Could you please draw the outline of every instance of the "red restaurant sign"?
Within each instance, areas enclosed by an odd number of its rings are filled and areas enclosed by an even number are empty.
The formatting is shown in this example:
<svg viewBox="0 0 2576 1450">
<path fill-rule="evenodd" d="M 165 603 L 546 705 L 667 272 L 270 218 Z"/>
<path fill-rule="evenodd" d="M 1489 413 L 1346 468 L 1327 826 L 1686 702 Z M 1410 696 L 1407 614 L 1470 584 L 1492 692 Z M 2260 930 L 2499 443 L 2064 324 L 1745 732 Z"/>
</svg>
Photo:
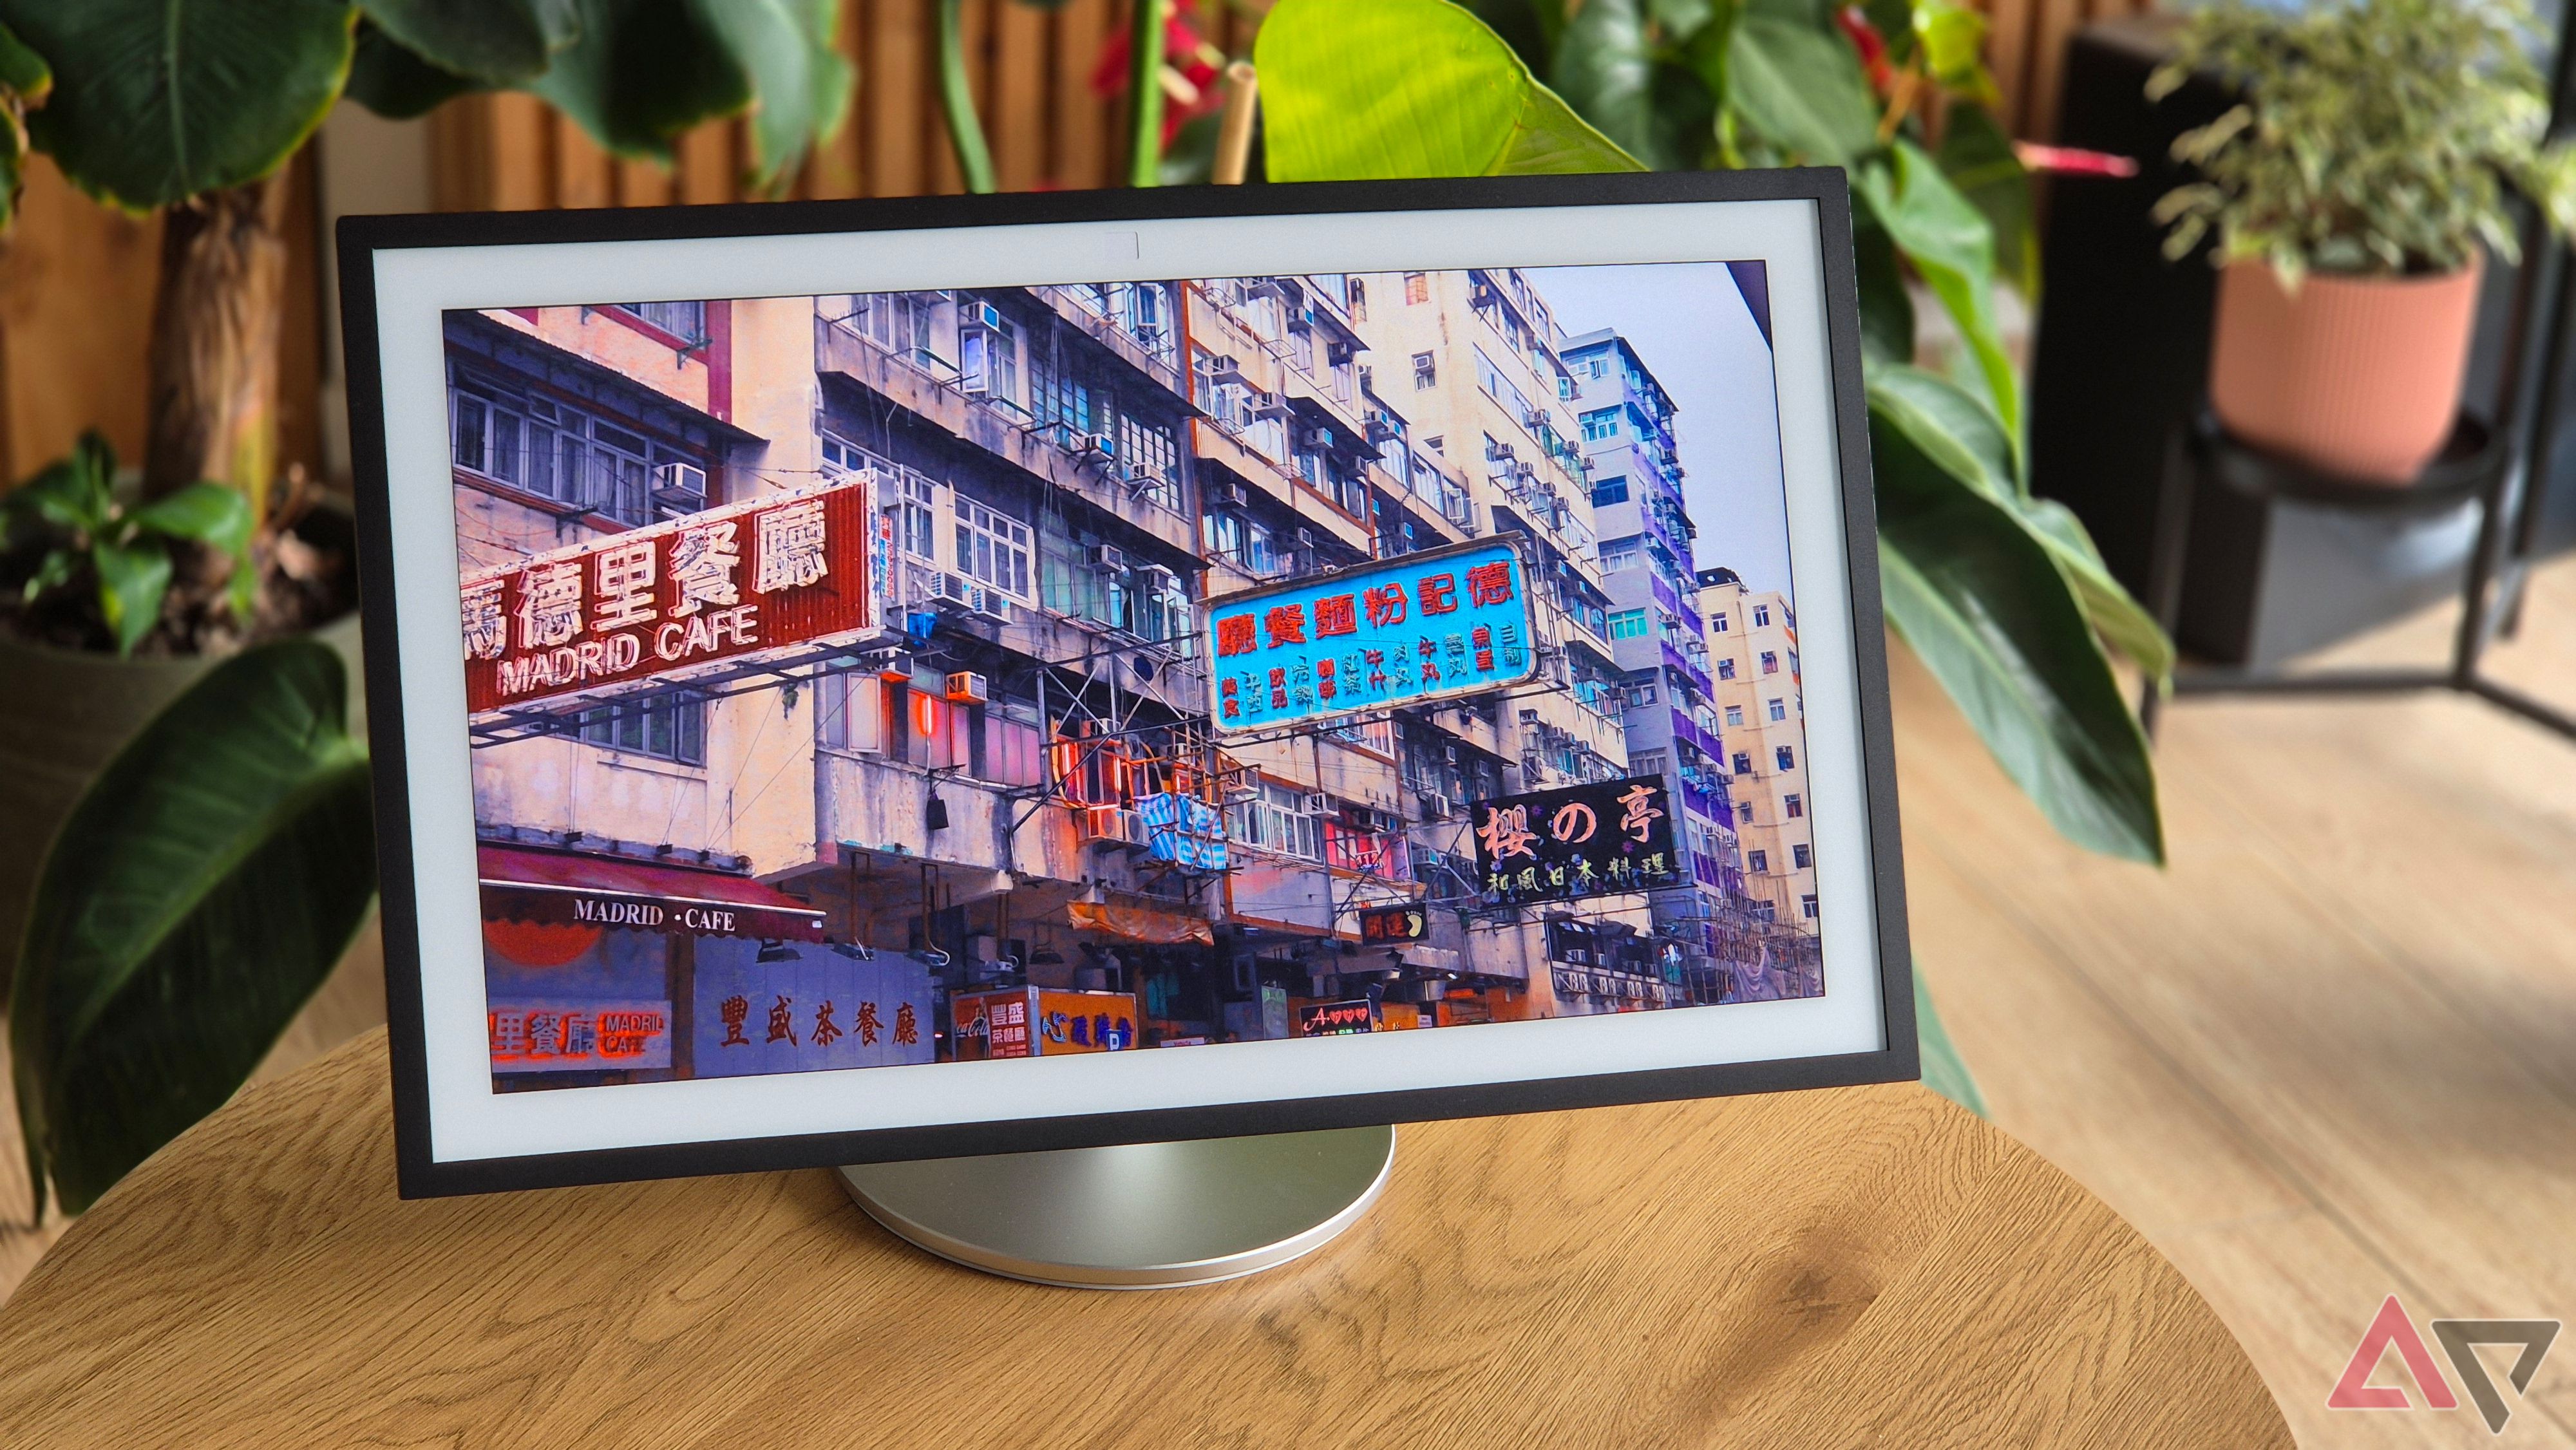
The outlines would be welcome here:
<svg viewBox="0 0 2576 1450">
<path fill-rule="evenodd" d="M 626 532 L 468 576 L 461 583 L 460 611 L 470 712 L 483 713 L 873 627 L 869 572 L 869 476 L 842 483 L 761 497 Z"/>
</svg>

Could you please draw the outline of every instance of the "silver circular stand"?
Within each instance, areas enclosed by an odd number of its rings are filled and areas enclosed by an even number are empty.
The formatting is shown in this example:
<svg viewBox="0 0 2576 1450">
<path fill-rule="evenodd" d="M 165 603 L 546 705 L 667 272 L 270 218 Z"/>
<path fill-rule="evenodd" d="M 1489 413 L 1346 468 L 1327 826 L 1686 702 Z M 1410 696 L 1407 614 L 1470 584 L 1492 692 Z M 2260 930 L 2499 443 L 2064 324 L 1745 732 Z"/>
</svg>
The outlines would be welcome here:
<svg viewBox="0 0 2576 1450">
<path fill-rule="evenodd" d="M 1382 1191 L 1392 1163 L 1393 1128 L 1366 1128 L 845 1166 L 836 1171 L 853 1199 L 890 1232 L 932 1253 L 978 1270 L 1030 1282 L 1068 1287 L 1134 1289 L 1197 1285 L 1237 1277 L 1290 1261 L 1326 1243 L 1358 1219 Z"/>
</svg>

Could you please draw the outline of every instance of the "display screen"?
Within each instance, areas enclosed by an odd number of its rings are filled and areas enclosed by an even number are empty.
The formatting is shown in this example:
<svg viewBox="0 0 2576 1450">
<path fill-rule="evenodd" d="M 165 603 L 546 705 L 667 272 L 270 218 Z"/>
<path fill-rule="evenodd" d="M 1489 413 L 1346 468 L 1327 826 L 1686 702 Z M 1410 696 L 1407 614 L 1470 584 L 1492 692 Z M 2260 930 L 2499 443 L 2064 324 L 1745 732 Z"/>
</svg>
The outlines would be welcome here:
<svg viewBox="0 0 2576 1450">
<path fill-rule="evenodd" d="M 847 1069 L 1191 1049 L 1636 1012 L 1718 1012 L 1826 992 L 1768 270 L 1749 261 L 1302 274 L 446 310 L 444 381 L 491 1084 L 504 1092 Z"/>
</svg>

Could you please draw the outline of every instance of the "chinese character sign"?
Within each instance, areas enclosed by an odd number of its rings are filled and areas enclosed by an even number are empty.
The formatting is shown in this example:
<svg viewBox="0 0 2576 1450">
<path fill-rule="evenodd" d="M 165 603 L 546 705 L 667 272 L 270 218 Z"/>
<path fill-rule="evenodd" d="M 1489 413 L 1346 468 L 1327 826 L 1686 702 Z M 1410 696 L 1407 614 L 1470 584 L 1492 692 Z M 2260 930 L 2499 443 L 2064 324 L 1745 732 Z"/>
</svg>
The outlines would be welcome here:
<svg viewBox="0 0 2576 1450">
<path fill-rule="evenodd" d="M 910 956 L 881 952 L 863 958 L 817 944 L 771 945 L 765 952 L 756 940 L 702 937 L 695 942 L 693 1072 L 699 1078 L 932 1062 L 935 1047 L 924 1025 L 933 1007 L 928 968 Z"/>
<path fill-rule="evenodd" d="M 1488 903 L 1507 904 L 1573 899 L 1687 884 L 1687 866 L 1676 851 L 1670 799 L 1660 775 L 1531 793 L 1475 803 L 1470 810 L 1480 887 Z"/>
<path fill-rule="evenodd" d="M 470 710 L 479 713 L 875 626 L 871 558 L 879 525 L 869 510 L 870 477 L 864 475 L 823 488 L 758 499 L 622 532 L 577 549 L 559 551 L 470 576 L 460 586 L 460 624 Z"/>
<path fill-rule="evenodd" d="M 493 1071 L 508 1073 L 668 1068 L 671 1064 L 672 1007 L 669 1001 L 595 1001 L 572 999 L 557 1001 L 491 1001 L 487 1013 Z"/>
<path fill-rule="evenodd" d="M 1206 604 L 1212 716 L 1219 734 L 1244 733 L 1468 694 L 1528 680 L 1536 669 L 1528 575 L 1517 548 L 1505 538 L 1378 561 L 1323 576 L 1213 599 Z"/>
</svg>

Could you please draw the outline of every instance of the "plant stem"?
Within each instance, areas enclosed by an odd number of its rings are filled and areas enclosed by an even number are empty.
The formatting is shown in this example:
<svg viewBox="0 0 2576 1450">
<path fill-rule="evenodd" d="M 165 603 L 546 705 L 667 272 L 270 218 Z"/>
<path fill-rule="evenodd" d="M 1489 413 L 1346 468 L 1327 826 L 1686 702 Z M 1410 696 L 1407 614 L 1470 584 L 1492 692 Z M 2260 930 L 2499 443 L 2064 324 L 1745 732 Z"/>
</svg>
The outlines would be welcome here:
<svg viewBox="0 0 2576 1450">
<path fill-rule="evenodd" d="M 1224 76 L 1228 86 L 1212 170 L 1211 180 L 1217 184 L 1240 184 L 1246 179 L 1253 127 L 1257 108 L 1257 75 L 1251 63 L 1238 60 L 1229 65 Z"/>
<path fill-rule="evenodd" d="M 1160 73 L 1163 65 L 1165 0 L 1135 0 L 1131 26 L 1128 89 L 1130 120 L 1129 185 L 1139 187 L 1156 186 L 1159 180 L 1164 97 Z"/>
<path fill-rule="evenodd" d="M 967 191 L 981 195 L 996 191 L 995 175 L 987 143 L 973 101 L 964 55 L 962 16 L 963 0 L 941 0 L 938 21 L 941 103 L 946 124 Z"/>
</svg>

